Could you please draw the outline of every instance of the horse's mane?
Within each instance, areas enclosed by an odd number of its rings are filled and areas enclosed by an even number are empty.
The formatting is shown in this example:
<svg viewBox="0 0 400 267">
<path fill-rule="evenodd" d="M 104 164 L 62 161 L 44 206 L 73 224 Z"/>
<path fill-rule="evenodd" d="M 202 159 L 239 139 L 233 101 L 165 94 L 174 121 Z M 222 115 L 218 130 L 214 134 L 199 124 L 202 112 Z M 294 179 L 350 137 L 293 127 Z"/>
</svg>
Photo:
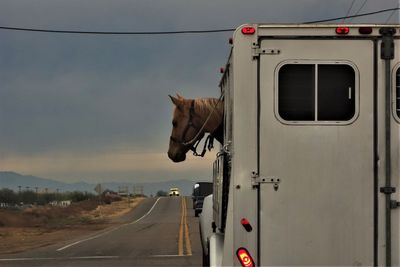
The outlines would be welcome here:
<svg viewBox="0 0 400 267">
<path fill-rule="evenodd" d="M 222 116 L 220 106 L 222 102 L 218 104 L 218 99 L 214 98 L 197 98 L 199 99 L 195 99 L 196 112 L 202 113 L 204 115 L 208 115 L 210 111 L 212 111 L 214 108 L 215 106 L 215 112 L 214 110 L 213 116 L 218 115 Z"/>
</svg>

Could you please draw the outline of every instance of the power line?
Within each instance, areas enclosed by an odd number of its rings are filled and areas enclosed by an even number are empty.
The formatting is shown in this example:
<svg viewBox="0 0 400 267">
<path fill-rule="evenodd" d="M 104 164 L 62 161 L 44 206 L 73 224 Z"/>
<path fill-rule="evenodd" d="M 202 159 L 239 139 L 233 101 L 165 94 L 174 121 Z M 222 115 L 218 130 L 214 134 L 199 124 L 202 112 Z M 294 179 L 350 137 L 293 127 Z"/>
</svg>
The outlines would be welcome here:
<svg viewBox="0 0 400 267">
<path fill-rule="evenodd" d="M 364 7 L 368 1 L 369 0 L 364 0 L 364 2 L 363 3 L 357 11 L 358 12 L 354 13 L 354 15 L 358 15 L 359 13 Z M 349 24 L 353 19 L 352 17 L 349 21 Z"/>
<path fill-rule="evenodd" d="M 226 32 L 233 31 L 236 29 L 224 29 L 202 30 L 193 30 L 171 31 L 142 31 L 144 32 L 138 31 L 87 31 L 67 30 L 52 30 L 46 29 L 28 28 L 10 27 L 6 27 L 0 26 L 0 29 L 8 30 L 21 31 L 36 32 L 53 33 L 76 34 L 86 34 L 109 35 L 156 35 L 179 34 L 186 34 L 207 33 L 211 33 Z"/>
<path fill-rule="evenodd" d="M 199 34 L 210 33 L 231 32 L 237 30 L 234 28 L 219 29 L 203 30 L 192 30 L 170 31 L 89 31 L 67 30 L 54 30 L 46 29 L 32 28 L 12 27 L 0 26 L 0 30 L 24 31 L 29 32 L 55 33 L 66 34 L 82 34 L 105 35 L 165 35 L 188 34 Z M 400 6 L 395 8 L 385 9 L 372 12 L 365 13 L 348 16 L 319 20 L 304 22 L 302 23 L 306 24 L 326 22 L 344 19 L 359 17 L 367 16 L 376 14 L 389 12 L 392 11 L 400 10 Z"/>
<path fill-rule="evenodd" d="M 356 0 L 352 0 L 352 2 L 345 16 L 345 17 L 342 22 L 344 23 L 345 20 L 348 16 Z"/>
<path fill-rule="evenodd" d="M 305 22 L 305 24 L 317 23 L 333 21 L 342 19 L 347 18 L 352 18 L 366 16 L 373 15 L 381 13 L 384 13 L 392 11 L 400 10 L 400 7 L 396 7 L 396 8 L 385 9 L 371 12 L 359 14 L 357 15 L 353 15 L 346 17 L 340 17 L 328 19 L 318 20 L 313 21 Z"/>
<path fill-rule="evenodd" d="M 390 14 L 385 22 L 385 24 L 389 22 L 392 17 L 395 13 L 395 11 L 391 11 L 393 12 Z"/>
</svg>

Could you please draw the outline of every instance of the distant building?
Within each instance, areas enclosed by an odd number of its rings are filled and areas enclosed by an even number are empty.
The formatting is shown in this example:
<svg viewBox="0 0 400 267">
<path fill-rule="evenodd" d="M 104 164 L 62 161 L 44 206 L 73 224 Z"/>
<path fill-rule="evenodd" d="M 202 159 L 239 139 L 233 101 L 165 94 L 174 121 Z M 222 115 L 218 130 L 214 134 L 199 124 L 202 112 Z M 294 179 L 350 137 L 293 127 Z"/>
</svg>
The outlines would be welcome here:
<svg viewBox="0 0 400 267">
<path fill-rule="evenodd" d="M 51 201 L 49 204 L 53 206 L 66 207 L 70 205 L 71 205 L 72 201 L 70 200 L 64 200 L 62 201 Z"/>
</svg>

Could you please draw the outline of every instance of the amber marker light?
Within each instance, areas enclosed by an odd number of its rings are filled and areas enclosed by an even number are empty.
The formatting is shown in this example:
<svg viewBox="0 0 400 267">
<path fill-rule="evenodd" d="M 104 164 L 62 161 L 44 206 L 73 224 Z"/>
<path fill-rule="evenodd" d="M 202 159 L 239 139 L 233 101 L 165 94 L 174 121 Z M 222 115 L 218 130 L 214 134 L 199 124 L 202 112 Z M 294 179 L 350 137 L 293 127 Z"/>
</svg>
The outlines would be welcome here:
<svg viewBox="0 0 400 267">
<path fill-rule="evenodd" d="M 236 253 L 238 258 L 240 262 L 243 267 L 255 267 L 255 266 L 254 262 L 249 252 L 244 248 L 242 247 L 238 249 Z"/>
</svg>

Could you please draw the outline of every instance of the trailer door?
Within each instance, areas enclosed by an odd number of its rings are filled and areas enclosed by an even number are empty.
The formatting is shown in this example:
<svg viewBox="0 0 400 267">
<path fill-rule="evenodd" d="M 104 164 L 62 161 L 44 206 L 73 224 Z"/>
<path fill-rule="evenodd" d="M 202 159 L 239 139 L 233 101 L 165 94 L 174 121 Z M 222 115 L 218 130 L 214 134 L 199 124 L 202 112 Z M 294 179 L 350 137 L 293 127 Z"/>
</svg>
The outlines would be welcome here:
<svg viewBox="0 0 400 267">
<path fill-rule="evenodd" d="M 374 75 L 373 42 L 369 40 L 321 39 L 315 40 L 293 39 L 288 40 L 266 39 L 261 41 L 259 76 L 259 118 L 260 122 L 259 137 L 259 174 L 261 178 L 260 191 L 259 239 L 260 251 L 260 266 L 318 265 L 353 266 L 373 265 L 374 231 L 374 110 L 373 93 Z"/>
</svg>

